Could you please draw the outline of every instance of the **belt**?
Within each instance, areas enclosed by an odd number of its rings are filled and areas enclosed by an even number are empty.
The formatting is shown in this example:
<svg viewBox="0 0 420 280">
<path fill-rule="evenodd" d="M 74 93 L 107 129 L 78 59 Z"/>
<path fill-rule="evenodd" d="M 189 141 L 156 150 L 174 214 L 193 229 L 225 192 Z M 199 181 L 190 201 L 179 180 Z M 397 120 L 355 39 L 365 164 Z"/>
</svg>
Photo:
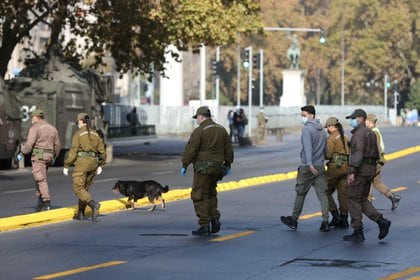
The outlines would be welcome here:
<svg viewBox="0 0 420 280">
<path fill-rule="evenodd" d="M 54 154 L 53 153 L 55 152 L 51 149 L 48 149 L 44 148 L 34 147 L 32 151 L 35 152 L 50 153 Z"/>
<path fill-rule="evenodd" d="M 80 157 L 97 157 L 97 153 L 93 152 L 80 151 L 76 154 Z"/>
</svg>

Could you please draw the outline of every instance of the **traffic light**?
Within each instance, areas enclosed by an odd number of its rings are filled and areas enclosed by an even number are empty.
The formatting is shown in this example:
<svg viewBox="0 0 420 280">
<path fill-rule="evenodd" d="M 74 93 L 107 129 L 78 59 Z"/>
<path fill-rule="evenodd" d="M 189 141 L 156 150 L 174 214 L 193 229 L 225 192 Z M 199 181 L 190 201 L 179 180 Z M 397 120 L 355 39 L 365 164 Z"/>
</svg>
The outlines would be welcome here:
<svg viewBox="0 0 420 280">
<path fill-rule="evenodd" d="M 249 50 L 245 50 L 242 54 L 242 63 L 243 67 L 247 69 L 250 65 L 249 60 Z"/>
<path fill-rule="evenodd" d="M 398 92 L 398 81 L 396 80 L 394 81 L 393 92 Z"/>
<path fill-rule="evenodd" d="M 255 69 L 259 69 L 260 65 L 260 55 L 259 53 L 254 55 L 253 56 L 253 68 Z"/>
<path fill-rule="evenodd" d="M 323 44 L 326 42 L 325 34 L 325 30 L 322 28 L 320 28 L 320 34 L 319 41 L 322 45 Z"/>
<path fill-rule="evenodd" d="M 214 76 L 219 75 L 219 62 L 215 60 L 212 60 L 212 72 Z"/>
<path fill-rule="evenodd" d="M 388 75 L 385 75 L 385 85 L 386 89 L 390 89 L 391 87 L 391 82 Z"/>
</svg>

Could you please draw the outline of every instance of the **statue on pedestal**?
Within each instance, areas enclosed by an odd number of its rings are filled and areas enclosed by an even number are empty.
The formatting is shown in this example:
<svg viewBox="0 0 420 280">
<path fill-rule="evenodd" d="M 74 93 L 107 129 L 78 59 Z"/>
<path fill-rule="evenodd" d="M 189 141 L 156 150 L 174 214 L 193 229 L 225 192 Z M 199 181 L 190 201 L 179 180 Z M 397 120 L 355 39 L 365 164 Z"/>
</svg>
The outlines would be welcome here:
<svg viewBox="0 0 420 280">
<path fill-rule="evenodd" d="M 300 50 L 298 45 L 299 43 L 297 37 L 297 35 L 291 35 L 293 36 L 288 35 L 289 39 L 291 39 L 291 45 L 288 50 L 287 52 L 287 56 L 290 61 L 291 59 L 291 64 L 290 69 L 299 69 Z"/>
</svg>

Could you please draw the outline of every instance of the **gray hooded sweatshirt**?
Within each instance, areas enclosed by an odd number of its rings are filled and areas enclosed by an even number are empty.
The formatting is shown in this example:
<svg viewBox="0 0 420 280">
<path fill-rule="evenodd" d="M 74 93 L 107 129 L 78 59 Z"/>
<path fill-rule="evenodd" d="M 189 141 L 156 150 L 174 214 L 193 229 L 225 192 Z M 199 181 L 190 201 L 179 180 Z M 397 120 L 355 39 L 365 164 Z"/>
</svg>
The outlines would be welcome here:
<svg viewBox="0 0 420 280">
<path fill-rule="evenodd" d="M 327 148 L 326 142 L 327 138 L 326 132 L 324 130 L 322 125 L 318 119 L 309 119 L 302 129 L 302 133 L 301 138 L 302 149 L 300 154 L 301 160 L 301 165 L 324 165 L 324 161 Z"/>
</svg>

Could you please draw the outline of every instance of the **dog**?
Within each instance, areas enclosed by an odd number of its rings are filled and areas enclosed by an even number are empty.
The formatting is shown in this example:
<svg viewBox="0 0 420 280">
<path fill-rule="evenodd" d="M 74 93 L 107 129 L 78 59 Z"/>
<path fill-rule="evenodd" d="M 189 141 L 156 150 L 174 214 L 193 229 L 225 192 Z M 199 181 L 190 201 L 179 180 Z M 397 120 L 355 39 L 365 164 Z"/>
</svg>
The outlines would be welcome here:
<svg viewBox="0 0 420 280">
<path fill-rule="evenodd" d="M 162 196 L 162 193 L 165 193 L 169 191 L 169 187 L 167 186 L 163 187 L 162 185 L 157 182 L 153 180 L 139 181 L 128 181 L 118 180 L 112 190 L 115 194 L 121 194 L 128 197 L 128 203 L 127 208 L 135 209 L 137 200 L 147 196 L 152 206 L 148 211 L 150 212 L 155 210 L 156 207 L 155 200 L 159 200 L 161 202 L 162 210 L 166 208 L 165 201 Z"/>
</svg>

